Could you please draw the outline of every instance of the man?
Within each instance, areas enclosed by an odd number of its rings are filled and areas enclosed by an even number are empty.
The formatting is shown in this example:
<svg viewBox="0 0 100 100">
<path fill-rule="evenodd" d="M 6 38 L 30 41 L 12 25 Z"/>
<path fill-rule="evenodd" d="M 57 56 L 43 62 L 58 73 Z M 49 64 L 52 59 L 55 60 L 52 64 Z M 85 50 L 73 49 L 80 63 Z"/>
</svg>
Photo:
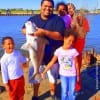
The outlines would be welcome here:
<svg viewBox="0 0 100 100">
<path fill-rule="evenodd" d="M 43 62 L 43 64 L 46 64 L 44 65 L 48 64 L 48 63 L 51 59 L 53 55 L 53 53 L 55 50 L 57 48 L 62 45 L 63 35 L 65 29 L 65 25 L 63 20 L 58 16 L 53 14 L 54 3 L 53 0 L 42 0 L 41 3 L 41 13 L 38 15 L 33 16 L 28 19 L 28 20 L 33 22 L 35 23 L 37 27 L 37 31 L 33 33 L 35 34 L 34 35 L 38 36 L 42 36 L 46 38 L 49 41 L 49 45 L 46 46 L 45 51 Z M 57 73 L 58 69 L 57 70 L 58 66 L 58 63 L 56 63 L 51 71 L 48 72 L 48 74 L 50 85 L 50 92 L 52 99 L 52 100 L 56 100 L 55 95 L 55 87 L 58 71 Z M 38 100 L 38 91 L 40 83 L 36 83 L 35 81 L 34 86 L 34 95 L 32 99 L 33 100 Z M 22 31 L 25 34 L 26 33 L 25 26 L 23 26 Z M 54 76 L 49 75 L 51 74 Z"/>
</svg>

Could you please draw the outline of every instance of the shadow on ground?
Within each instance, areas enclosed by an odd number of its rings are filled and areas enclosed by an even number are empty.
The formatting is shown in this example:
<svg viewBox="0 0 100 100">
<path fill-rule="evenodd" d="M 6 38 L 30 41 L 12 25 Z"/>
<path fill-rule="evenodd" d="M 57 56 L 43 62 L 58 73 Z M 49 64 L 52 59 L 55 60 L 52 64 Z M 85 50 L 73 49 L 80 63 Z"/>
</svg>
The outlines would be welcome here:
<svg viewBox="0 0 100 100">
<path fill-rule="evenodd" d="M 57 84 L 56 91 L 57 100 L 60 100 L 61 96 L 61 89 L 60 82 Z M 47 92 L 40 96 L 39 95 L 39 100 L 46 100 L 44 99 L 48 100 L 48 99 L 45 99 L 50 97 L 50 91 L 47 91 Z M 49 99 L 49 100 L 50 100 L 52 99 Z M 49 88 L 49 87 L 48 86 L 48 88 Z"/>
<path fill-rule="evenodd" d="M 95 64 L 94 66 L 86 68 L 86 69 L 81 72 L 81 76 L 82 88 L 81 92 L 76 96 L 76 100 L 88 100 L 100 90 L 100 66 L 99 64 L 96 68 Z M 61 95 L 59 94 L 61 94 L 61 90 L 60 83 L 58 85 L 57 83 L 56 92 L 57 90 L 56 94 L 59 99 L 57 100 L 60 100 Z M 50 92 L 49 91 L 45 93 L 46 94 L 41 95 L 39 100 L 45 100 L 46 97 L 47 99 L 50 95 Z"/>
<path fill-rule="evenodd" d="M 86 68 L 86 69 L 81 72 L 81 79 L 82 85 L 82 89 L 81 93 L 77 96 L 76 100 L 88 100 L 100 90 L 100 65 L 96 66 L 94 64 L 94 66 Z"/>
<path fill-rule="evenodd" d="M 4 86 L 0 86 L 0 93 L 4 92 L 5 91 L 5 87 Z"/>
</svg>

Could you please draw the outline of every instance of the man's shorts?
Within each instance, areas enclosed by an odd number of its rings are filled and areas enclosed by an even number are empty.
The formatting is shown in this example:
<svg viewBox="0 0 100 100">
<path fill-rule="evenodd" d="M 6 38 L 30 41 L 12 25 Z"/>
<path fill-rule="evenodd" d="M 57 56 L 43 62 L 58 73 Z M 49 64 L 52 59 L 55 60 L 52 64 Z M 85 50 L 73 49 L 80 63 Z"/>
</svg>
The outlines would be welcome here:
<svg viewBox="0 0 100 100">
<path fill-rule="evenodd" d="M 50 73 L 51 71 L 51 76 L 54 78 L 55 81 L 58 77 L 58 72 L 59 74 L 58 70 L 59 72 L 59 66 L 57 62 L 56 64 L 53 64 L 55 65 L 51 68 Z M 30 80 L 34 72 L 34 67 L 30 66 L 32 67 L 29 67 L 28 78 L 29 83 L 33 84 L 40 83 L 40 81 L 34 80 L 35 79 L 31 80 Z M 42 73 L 46 66 L 45 65 L 41 65 L 39 69 L 39 72 Z M 49 77 L 50 75 L 46 74 L 46 79 L 48 76 L 49 80 L 49 81 L 53 83 L 51 77 Z"/>
</svg>

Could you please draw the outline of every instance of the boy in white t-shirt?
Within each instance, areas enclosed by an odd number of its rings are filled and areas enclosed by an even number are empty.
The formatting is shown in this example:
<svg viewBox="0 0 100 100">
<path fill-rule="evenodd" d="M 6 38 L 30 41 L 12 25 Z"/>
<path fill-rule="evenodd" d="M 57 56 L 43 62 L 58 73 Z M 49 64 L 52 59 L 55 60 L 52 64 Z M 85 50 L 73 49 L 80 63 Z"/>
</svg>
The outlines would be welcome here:
<svg viewBox="0 0 100 100">
<path fill-rule="evenodd" d="M 76 49 L 72 48 L 72 45 L 75 40 L 76 35 L 73 30 L 69 29 L 70 30 L 66 30 L 64 36 L 64 42 L 62 46 L 57 49 L 56 50 L 52 59 L 46 67 L 42 74 L 43 79 L 45 74 L 50 68 L 51 68 L 54 63 L 58 60 L 60 67 L 59 66 L 59 71 L 61 83 L 61 90 L 62 88 L 61 96 L 61 100 L 75 100 L 74 89 L 75 91 L 75 84 L 80 81 L 80 77 L 79 77 L 80 75 L 78 63 L 77 58 L 78 54 L 79 54 Z"/>
<path fill-rule="evenodd" d="M 24 100 L 24 95 L 25 91 L 24 89 L 25 83 L 23 74 L 23 70 L 22 67 L 27 65 L 26 60 L 18 50 L 14 50 L 14 41 L 12 37 L 6 36 L 8 37 L 4 37 L 2 40 L 2 46 L 4 50 L 4 52 L 3 56 L 2 56 L 0 61 L 1 65 L 1 70 L 3 82 L 7 91 L 9 96 L 9 100 Z"/>
</svg>

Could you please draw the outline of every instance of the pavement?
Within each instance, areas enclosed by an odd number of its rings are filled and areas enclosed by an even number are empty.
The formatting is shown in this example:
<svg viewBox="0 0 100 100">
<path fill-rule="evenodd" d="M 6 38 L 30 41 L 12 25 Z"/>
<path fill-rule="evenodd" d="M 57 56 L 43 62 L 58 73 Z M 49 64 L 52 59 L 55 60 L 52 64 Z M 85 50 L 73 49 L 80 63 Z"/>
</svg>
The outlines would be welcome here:
<svg viewBox="0 0 100 100">
<path fill-rule="evenodd" d="M 76 100 L 100 100 L 100 65 L 98 66 L 86 67 L 85 66 L 81 72 L 81 76 L 82 88 L 81 92 L 78 94 Z M 49 84 L 48 79 L 46 79 L 42 81 L 39 89 L 39 100 L 51 100 L 50 95 L 49 88 Z M 26 69 L 24 70 L 25 80 L 25 84 L 26 82 L 25 89 L 25 99 L 23 100 L 31 100 L 32 94 L 33 96 L 33 91 L 32 87 L 28 82 L 27 75 L 28 77 L 27 73 L 28 75 L 28 69 Z M 0 100 L 8 100 L 7 92 L 6 92 L 4 88 L 1 87 L 5 87 L 4 86 L 2 82 L 1 75 L 0 76 L 0 86 L 2 89 L 2 91 L 0 93 Z M 59 99 L 60 100 L 60 95 L 61 89 L 60 85 L 60 81 L 58 78 L 58 83 L 56 88 L 57 90 L 56 89 L 56 94 Z"/>
</svg>

